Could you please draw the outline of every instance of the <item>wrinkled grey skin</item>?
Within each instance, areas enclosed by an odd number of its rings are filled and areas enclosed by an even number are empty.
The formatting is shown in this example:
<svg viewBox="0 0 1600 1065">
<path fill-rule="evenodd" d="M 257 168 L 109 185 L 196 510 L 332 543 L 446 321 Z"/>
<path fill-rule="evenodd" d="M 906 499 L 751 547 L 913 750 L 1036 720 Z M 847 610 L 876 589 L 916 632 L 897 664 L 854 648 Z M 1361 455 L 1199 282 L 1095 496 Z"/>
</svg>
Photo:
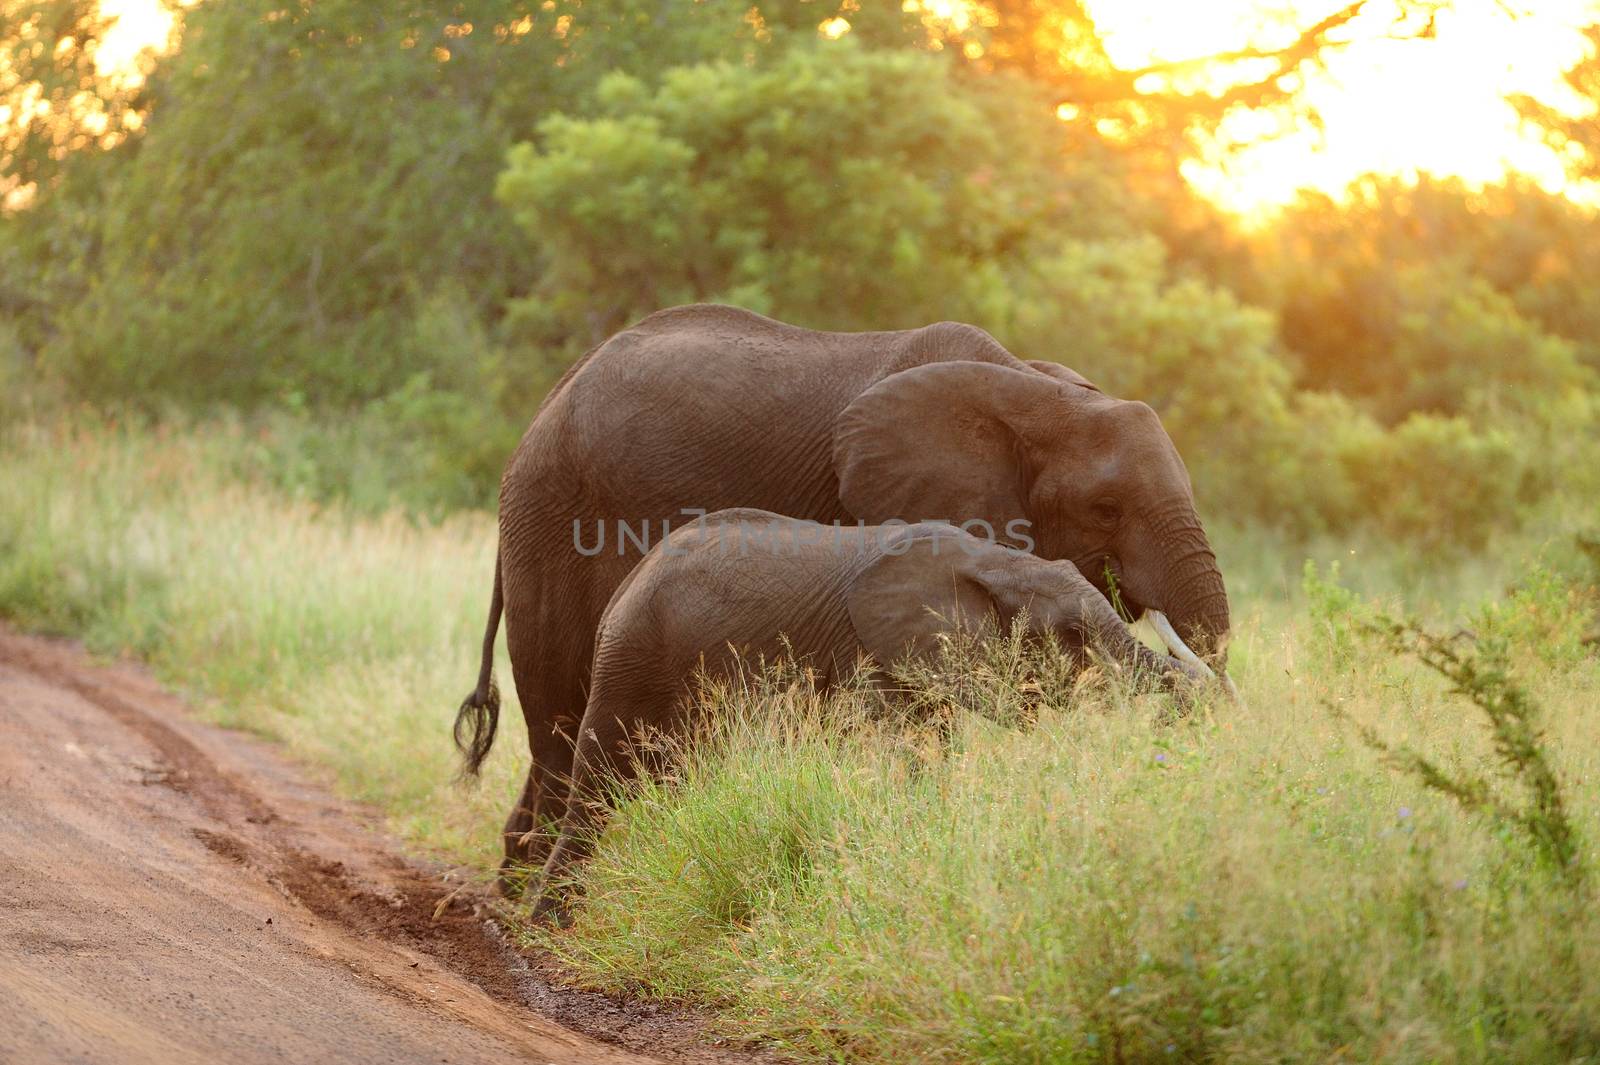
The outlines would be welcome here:
<svg viewBox="0 0 1600 1065">
<path fill-rule="evenodd" d="M 1030 636 L 1054 635 L 1063 647 L 1094 650 L 1140 683 L 1190 692 L 1204 682 L 1197 672 L 1136 642 L 1105 598 L 1067 561 L 1050 562 L 972 536 L 946 524 L 836 528 L 812 525 L 760 510 L 738 509 L 715 513 L 694 526 L 676 530 L 634 569 L 614 594 L 600 624 L 589 698 L 578 731 L 572 781 L 559 836 L 546 862 L 539 913 L 560 907 L 570 866 L 586 857 L 607 812 L 608 785 L 631 778 L 640 764 L 634 741 L 646 733 L 673 734 L 685 724 L 697 676 L 734 679 L 743 663 L 790 658 L 811 667 L 824 689 L 852 674 L 865 657 L 882 666 L 935 652 L 939 633 L 1011 625 L 1020 615 Z"/>
<path fill-rule="evenodd" d="M 599 345 L 570 369 L 544 402 L 505 471 L 501 486 L 496 580 L 478 686 L 462 705 L 457 739 L 470 724 L 469 772 L 492 743 L 498 700 L 489 672 L 502 603 L 514 680 L 528 726 L 532 760 L 526 787 L 505 828 L 507 862 L 541 863 L 549 838 L 535 829 L 562 820 L 576 726 L 584 708 L 597 622 L 612 594 L 644 553 L 631 544 L 619 558 L 613 535 L 595 558 L 574 549 L 574 522 L 592 547 L 597 521 L 615 532 L 615 521 L 685 524 L 684 507 L 709 511 L 746 506 L 825 523 L 983 519 L 1000 535 L 1013 520 L 1026 520 L 1037 556 L 1070 561 L 1104 593 L 1108 565 L 1129 610 L 1163 610 L 1189 645 L 1220 668 L 1230 617 L 1223 580 L 1197 514 L 1186 469 L 1152 409 L 1141 403 L 1114 399 L 1062 365 L 1017 360 L 981 329 L 951 322 L 900 332 L 842 334 L 805 330 L 729 307 L 698 305 L 661 311 Z"/>
</svg>

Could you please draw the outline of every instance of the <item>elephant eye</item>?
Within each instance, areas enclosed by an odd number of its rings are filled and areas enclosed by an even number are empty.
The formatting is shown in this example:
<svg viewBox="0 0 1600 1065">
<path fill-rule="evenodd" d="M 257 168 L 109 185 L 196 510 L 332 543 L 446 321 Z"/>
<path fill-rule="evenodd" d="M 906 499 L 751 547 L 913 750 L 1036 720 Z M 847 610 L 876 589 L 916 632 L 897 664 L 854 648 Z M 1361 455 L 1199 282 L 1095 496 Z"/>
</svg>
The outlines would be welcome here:
<svg viewBox="0 0 1600 1065">
<path fill-rule="evenodd" d="M 1120 522 L 1122 514 L 1121 507 L 1114 499 L 1101 499 L 1093 504 L 1091 508 L 1092 517 L 1098 525 L 1104 528 L 1113 528 Z"/>
</svg>

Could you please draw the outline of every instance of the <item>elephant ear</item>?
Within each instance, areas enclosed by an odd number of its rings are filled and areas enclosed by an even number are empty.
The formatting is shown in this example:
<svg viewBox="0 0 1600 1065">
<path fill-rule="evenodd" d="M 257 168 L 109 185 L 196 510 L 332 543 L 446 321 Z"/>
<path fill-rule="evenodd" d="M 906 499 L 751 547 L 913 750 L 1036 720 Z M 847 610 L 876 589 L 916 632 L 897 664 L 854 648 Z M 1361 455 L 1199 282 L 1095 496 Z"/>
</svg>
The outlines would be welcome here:
<svg viewBox="0 0 1600 1065">
<path fill-rule="evenodd" d="M 851 515 L 869 522 L 938 520 L 958 524 L 983 518 L 999 536 L 1009 520 L 1025 517 L 1029 475 L 1022 459 L 1020 430 L 1062 397 L 1063 383 L 1044 374 L 981 362 L 959 361 L 926 364 L 890 375 L 863 392 L 839 415 L 834 432 L 834 460 L 842 501 Z"/>
<path fill-rule="evenodd" d="M 934 529 L 914 526 L 884 543 L 881 555 L 854 580 L 845 596 L 848 613 L 862 646 L 882 666 L 907 657 L 929 655 L 937 648 L 937 634 L 960 628 L 971 630 L 995 615 L 996 603 L 985 587 L 974 578 L 972 558 L 963 547 L 978 542 L 953 528 Z"/>
<path fill-rule="evenodd" d="M 1058 380 L 1098 393 L 1103 392 L 1100 388 L 1091 382 L 1076 371 L 1062 364 L 1043 360 L 1028 360 L 1027 365 Z"/>
</svg>

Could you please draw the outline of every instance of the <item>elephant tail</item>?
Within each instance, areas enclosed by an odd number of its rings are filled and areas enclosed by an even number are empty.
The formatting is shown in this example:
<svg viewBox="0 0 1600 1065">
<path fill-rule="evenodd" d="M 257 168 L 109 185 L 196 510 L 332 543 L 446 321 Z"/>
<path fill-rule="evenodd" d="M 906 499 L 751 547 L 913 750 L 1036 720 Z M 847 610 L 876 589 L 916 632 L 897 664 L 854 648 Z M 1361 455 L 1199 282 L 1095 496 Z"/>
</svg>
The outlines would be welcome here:
<svg viewBox="0 0 1600 1065">
<path fill-rule="evenodd" d="M 493 593 L 483 642 L 480 671 L 476 687 L 460 705 L 453 728 L 454 743 L 464 758 L 463 776 L 477 776 L 492 746 L 497 731 L 500 706 L 500 693 L 493 677 L 493 664 L 497 633 L 503 610 L 503 600 L 500 558 L 497 553 Z M 470 727 L 470 739 L 466 736 Z"/>
</svg>

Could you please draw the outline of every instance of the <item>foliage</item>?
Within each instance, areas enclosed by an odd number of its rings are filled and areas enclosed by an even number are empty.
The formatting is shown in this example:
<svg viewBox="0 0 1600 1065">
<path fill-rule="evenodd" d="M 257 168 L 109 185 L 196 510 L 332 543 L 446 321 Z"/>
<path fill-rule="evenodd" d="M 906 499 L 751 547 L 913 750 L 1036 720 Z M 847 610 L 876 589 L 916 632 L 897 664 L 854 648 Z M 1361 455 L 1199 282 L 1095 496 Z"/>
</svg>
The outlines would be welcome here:
<svg viewBox="0 0 1600 1065">
<path fill-rule="evenodd" d="M 1277 238 L 1281 248 L 1262 263 L 1274 274 L 1285 342 L 1299 355 L 1302 380 L 1312 387 L 1337 389 L 1366 400 L 1374 414 L 1391 424 L 1414 412 L 1465 413 L 1491 403 L 1513 406 L 1574 388 L 1595 387 L 1591 377 L 1578 367 L 1573 342 L 1549 333 L 1517 307 L 1516 298 L 1532 280 L 1509 272 L 1504 262 L 1495 263 L 1493 272 L 1476 273 L 1474 258 L 1485 260 L 1508 249 L 1486 221 L 1472 222 L 1462 203 L 1459 216 L 1433 227 L 1444 193 L 1390 191 L 1334 213 L 1312 211 L 1286 219 Z M 1466 232 L 1452 233 L 1448 223 L 1457 221 Z M 1548 254 L 1562 256 L 1560 242 Z"/>
<path fill-rule="evenodd" d="M 1188 56 L 1129 70 L 1113 62 L 1084 0 L 977 0 L 942 19 L 929 19 L 936 38 L 956 47 L 980 70 L 1017 70 L 1051 89 L 1078 121 L 1110 126 L 1118 140 L 1144 148 L 1176 178 L 1175 160 L 1226 117 L 1242 110 L 1292 110 L 1305 107 L 1297 94 L 1306 72 L 1316 68 L 1333 43 L 1364 31 L 1356 28 L 1367 6 L 1363 0 L 1339 4 L 1313 20 L 1277 31 L 1236 51 Z M 1433 17 L 1448 0 L 1395 0 L 1379 17 L 1387 20 L 1381 31 L 1395 40 L 1430 35 Z M 947 6 L 923 1 L 910 5 L 929 13 Z"/>
<path fill-rule="evenodd" d="M 1541 127 L 1566 164 L 1569 174 L 1575 178 L 1590 179 L 1600 177 L 1600 116 L 1591 110 L 1572 114 L 1525 97 L 1517 102 L 1523 116 Z M 1600 23 L 1585 28 L 1589 53 L 1564 74 L 1565 81 L 1577 96 L 1588 101 L 1600 100 Z"/>
<path fill-rule="evenodd" d="M 1584 291 L 1593 269 L 1595 213 L 1518 181 L 1481 190 L 1424 178 L 1413 186 L 1372 179 L 1353 189 L 1349 204 L 1309 195 L 1257 240 L 1248 265 L 1223 268 L 1242 295 L 1279 311 L 1282 343 L 1294 353 L 1299 386 L 1337 391 L 1380 422 L 1394 426 L 1414 414 L 1466 419 L 1472 434 L 1497 435 L 1513 449 L 1518 502 L 1551 490 L 1549 483 L 1592 461 L 1572 453 L 1574 442 L 1593 440 L 1600 350 L 1600 321 Z"/>
<path fill-rule="evenodd" d="M 486 337 L 514 286 L 533 274 L 536 249 L 517 239 L 492 201 L 494 178 L 509 144 L 530 135 L 546 112 L 588 106 L 596 80 L 616 65 L 647 76 L 669 64 L 719 57 L 748 59 L 801 26 L 812 33 L 821 9 L 749 23 L 749 5 L 722 0 L 688 5 L 662 29 L 657 5 L 640 0 L 527 6 L 499 0 L 424 2 L 372 16 L 371 5 L 347 0 L 285 6 L 269 0 L 199 5 L 186 14 L 183 47 L 149 83 L 149 130 L 123 152 L 121 164 L 64 191 L 48 211 L 81 221 L 89 236 L 71 258 L 51 257 L 43 279 L 53 295 L 51 338 L 39 341 L 44 362 L 88 397 L 254 405 L 297 393 L 336 408 L 386 395 L 422 372 L 443 386 L 450 375 L 500 357 L 494 345 L 440 346 L 420 321 L 443 299 L 473 325 L 461 338 Z M 553 376 L 503 374 L 523 406 L 535 401 Z"/>
<path fill-rule="evenodd" d="M 1542 725 L 1540 708 L 1511 677 L 1508 643 L 1502 639 L 1482 639 L 1463 633 L 1447 638 L 1430 632 L 1416 623 L 1378 616 L 1369 627 L 1393 653 L 1410 654 L 1451 683 L 1450 694 L 1464 697 L 1483 713 L 1504 782 L 1526 793 L 1526 801 L 1520 804 L 1502 794 L 1488 779 L 1474 771 L 1447 767 L 1407 746 L 1391 746 L 1369 727 L 1361 730 L 1362 739 L 1394 766 L 1473 813 L 1484 813 L 1522 833 L 1545 866 L 1574 886 L 1581 882 L 1586 868 L 1580 862 L 1580 841 L 1568 810 L 1570 802 L 1552 764 L 1552 757 Z"/>
<path fill-rule="evenodd" d="M 114 20 L 105 16 L 96 0 L 0 0 L 0 214 L 23 206 L 54 184 L 73 152 L 113 147 L 142 126 L 141 72 L 149 69 L 148 55 L 130 71 L 101 72 L 96 55 Z"/>
<path fill-rule="evenodd" d="M 1570 570 L 1542 560 L 1530 564 L 1498 598 L 1483 605 L 1472 621 L 1473 631 L 1496 644 L 1505 643 L 1536 659 L 1543 668 L 1561 671 L 1573 669 L 1594 654 L 1596 609 L 1600 604 L 1600 568 L 1593 563 Z M 1581 537 L 1576 541 L 1581 548 L 1587 541 Z"/>
<path fill-rule="evenodd" d="M 374 23 L 368 5 L 333 2 L 286 9 L 260 0 L 201 6 L 189 15 L 183 50 L 152 84 L 150 132 L 132 147 L 130 163 L 91 191 L 99 219 L 82 261 L 57 266 L 65 286 L 76 289 L 43 356 L 86 396 L 252 404 L 297 393 L 334 406 L 385 395 L 417 373 L 462 374 L 494 352 L 439 344 L 417 321 L 441 297 L 467 308 L 491 308 L 520 252 L 497 238 L 494 214 L 464 205 L 458 192 L 475 168 L 487 178 L 497 164 L 500 144 L 482 129 L 489 82 L 504 70 L 544 71 L 552 57 L 517 63 L 545 40 L 531 33 L 482 46 L 468 36 L 448 63 L 431 51 L 451 39 L 440 13 L 423 9 Z M 492 11 L 471 10 L 458 17 L 492 23 Z"/>
<path fill-rule="evenodd" d="M 925 54 L 865 51 L 848 40 L 793 48 L 764 66 L 705 65 L 668 70 L 657 89 L 633 75 L 613 74 L 600 83 L 592 116 L 553 115 L 541 122 L 539 142 L 514 149 L 497 194 L 548 257 L 541 283 L 516 311 L 531 337 L 587 347 L 656 308 L 687 302 L 728 302 L 822 329 L 902 328 L 967 313 L 998 293 L 1005 263 L 1049 246 L 1062 232 L 1086 232 L 1115 223 L 1104 179 L 1074 166 L 1048 112 L 1024 83 L 961 81 L 947 62 Z"/>
<path fill-rule="evenodd" d="M 48 173 L 35 206 L 0 217 L 0 329 L 26 391 L 185 419 L 234 410 L 287 446 L 280 483 L 322 497 L 353 491 L 365 508 L 385 494 L 431 513 L 492 500 L 498 465 L 546 390 L 577 354 L 628 322 L 675 301 L 722 299 L 816 328 L 879 329 L 953 319 L 980 324 L 1021 356 L 1066 362 L 1110 390 L 1155 405 L 1190 466 L 1204 510 L 1309 536 L 1370 530 L 1432 550 L 1472 551 L 1600 485 L 1600 392 L 1594 213 L 1517 181 L 1479 191 L 1445 181 L 1366 181 L 1346 203 L 1313 196 L 1252 237 L 1197 203 L 1176 166 L 1229 108 L 1294 106 L 1293 76 L 1365 14 L 1352 4 L 1257 50 L 1132 72 L 1114 67 L 1082 6 L 1002 0 L 968 6 L 846 0 L 785 4 L 709 0 L 665 9 L 653 0 L 558 0 L 530 9 L 501 0 L 428 0 L 374 16 L 353 0 L 294 5 L 248 0 L 185 9 L 181 47 L 154 67 L 143 90 L 86 82 L 99 29 L 85 4 L 52 0 L 12 6 L 23 29 L 0 40 L 21 78 L 127 117 L 110 151 L 73 153 L 33 126 L 16 143 Z M 1219 96 L 1185 96 L 1184 87 L 1231 70 L 1239 77 Z M 1417 0 L 1391 32 L 1425 32 L 1431 2 Z"/>
<path fill-rule="evenodd" d="M 1306 559 L 1302 576 L 1301 588 L 1307 602 L 1309 618 L 1318 649 L 1329 666 L 1336 672 L 1347 673 L 1356 665 L 1360 648 L 1360 632 L 1367 622 L 1368 608 L 1360 597 L 1341 583 L 1340 563 L 1336 561 L 1328 565 L 1326 575 L 1314 560 Z"/>
</svg>

